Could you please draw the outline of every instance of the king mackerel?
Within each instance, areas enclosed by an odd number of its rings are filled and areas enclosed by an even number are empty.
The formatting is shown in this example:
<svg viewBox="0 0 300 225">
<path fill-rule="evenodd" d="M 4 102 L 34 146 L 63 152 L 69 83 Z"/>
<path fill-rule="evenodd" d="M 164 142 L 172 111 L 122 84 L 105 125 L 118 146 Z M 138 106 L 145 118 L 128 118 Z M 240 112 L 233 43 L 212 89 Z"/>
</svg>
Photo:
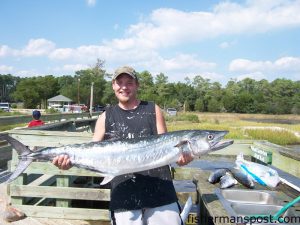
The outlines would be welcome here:
<svg viewBox="0 0 300 225">
<path fill-rule="evenodd" d="M 116 176 L 123 174 L 147 170 L 174 163 L 176 162 L 182 153 L 189 154 L 194 158 L 207 154 L 210 152 L 222 149 L 232 144 L 233 140 L 221 141 L 228 131 L 200 130 L 181 130 L 142 138 L 128 139 L 117 139 L 79 144 L 66 145 L 59 147 L 49 147 L 41 149 L 37 151 L 32 151 L 17 140 L 7 135 L 1 135 L 0 138 L 8 141 L 17 152 L 19 156 L 19 162 L 17 168 L 11 175 L 6 182 L 9 183 L 18 177 L 32 162 L 37 160 L 42 161 L 52 161 L 56 156 L 63 155 L 68 155 L 73 166 L 97 172 L 101 175 L 105 177 L 101 184 L 105 184 L 109 182 Z"/>
</svg>

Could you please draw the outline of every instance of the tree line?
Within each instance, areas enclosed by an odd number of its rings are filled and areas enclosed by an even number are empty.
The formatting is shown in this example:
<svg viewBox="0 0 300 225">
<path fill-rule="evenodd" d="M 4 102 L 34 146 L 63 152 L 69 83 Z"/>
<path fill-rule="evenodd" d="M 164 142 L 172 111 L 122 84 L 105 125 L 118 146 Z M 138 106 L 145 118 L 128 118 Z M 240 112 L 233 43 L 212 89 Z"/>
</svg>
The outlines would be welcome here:
<svg viewBox="0 0 300 225">
<path fill-rule="evenodd" d="M 247 113 L 282 114 L 300 114 L 300 81 L 294 81 L 282 78 L 270 82 L 264 79 L 259 81 L 249 78 L 238 81 L 231 79 L 224 87 L 218 82 L 213 82 L 209 79 L 204 78 L 199 74 L 192 79 L 186 78 L 184 82 L 168 82 L 168 76 L 162 73 L 154 76 L 148 71 L 138 73 L 139 82 L 140 86 L 139 91 L 139 98 L 145 100 L 153 101 L 161 107 L 164 108 L 172 107 L 180 110 L 204 112 L 224 112 Z M 5 102 L 23 102 L 25 108 L 47 108 L 47 99 L 59 94 L 63 95 L 71 99 L 75 102 L 79 101 L 84 104 L 89 105 L 91 83 L 94 82 L 94 105 L 105 105 L 117 103 L 111 87 L 111 74 L 107 74 L 104 68 L 104 61 L 98 60 L 95 66 L 84 70 L 76 71 L 74 75 L 65 75 L 57 77 L 51 75 L 21 78 L 10 74 L 0 75 L 0 101 Z"/>
</svg>

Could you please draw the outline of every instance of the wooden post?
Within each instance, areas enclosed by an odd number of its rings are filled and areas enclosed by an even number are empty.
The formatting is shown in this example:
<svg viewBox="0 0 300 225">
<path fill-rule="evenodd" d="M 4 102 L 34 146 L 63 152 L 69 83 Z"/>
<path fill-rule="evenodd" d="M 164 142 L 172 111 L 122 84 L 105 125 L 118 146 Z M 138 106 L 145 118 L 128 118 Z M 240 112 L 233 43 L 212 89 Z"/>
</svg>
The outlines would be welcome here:
<svg viewBox="0 0 300 225">
<path fill-rule="evenodd" d="M 57 186 L 58 187 L 69 187 L 70 185 L 70 180 L 68 176 L 57 176 L 56 180 Z M 70 207 L 70 202 L 71 204 L 70 200 L 61 199 L 57 199 L 56 202 L 56 206 L 59 207 Z"/>
<path fill-rule="evenodd" d="M 18 178 L 14 180 L 11 184 L 16 185 L 21 185 L 25 184 L 27 176 L 27 174 L 22 173 Z M 10 170 L 13 171 L 15 166 L 13 165 L 17 164 L 18 160 L 17 161 L 18 155 L 15 149 L 13 149 L 12 155 L 12 159 L 10 167 Z M 22 205 L 24 202 L 24 197 L 17 197 L 11 196 L 11 203 L 17 205 Z M 10 193 L 10 186 L 8 186 L 8 190 Z"/>
</svg>

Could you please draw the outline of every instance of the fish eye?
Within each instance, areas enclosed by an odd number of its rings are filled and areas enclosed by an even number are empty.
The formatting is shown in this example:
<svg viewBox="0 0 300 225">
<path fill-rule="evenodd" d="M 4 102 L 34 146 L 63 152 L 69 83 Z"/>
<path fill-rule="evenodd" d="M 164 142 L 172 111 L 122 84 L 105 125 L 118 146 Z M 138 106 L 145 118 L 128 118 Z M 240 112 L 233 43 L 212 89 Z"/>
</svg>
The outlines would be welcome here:
<svg viewBox="0 0 300 225">
<path fill-rule="evenodd" d="M 210 133 L 207 137 L 208 140 L 212 140 L 214 137 L 215 136 L 211 134 Z"/>
</svg>

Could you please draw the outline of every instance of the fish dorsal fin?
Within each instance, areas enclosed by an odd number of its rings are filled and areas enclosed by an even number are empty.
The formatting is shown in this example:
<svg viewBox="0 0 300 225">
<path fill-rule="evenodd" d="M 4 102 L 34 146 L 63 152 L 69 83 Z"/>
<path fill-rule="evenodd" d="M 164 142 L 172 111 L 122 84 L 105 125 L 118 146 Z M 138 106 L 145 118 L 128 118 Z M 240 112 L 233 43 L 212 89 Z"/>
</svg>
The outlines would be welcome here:
<svg viewBox="0 0 300 225">
<path fill-rule="evenodd" d="M 100 184 L 100 185 L 104 185 L 110 182 L 114 177 L 115 176 L 105 176 L 103 180 Z"/>
</svg>

